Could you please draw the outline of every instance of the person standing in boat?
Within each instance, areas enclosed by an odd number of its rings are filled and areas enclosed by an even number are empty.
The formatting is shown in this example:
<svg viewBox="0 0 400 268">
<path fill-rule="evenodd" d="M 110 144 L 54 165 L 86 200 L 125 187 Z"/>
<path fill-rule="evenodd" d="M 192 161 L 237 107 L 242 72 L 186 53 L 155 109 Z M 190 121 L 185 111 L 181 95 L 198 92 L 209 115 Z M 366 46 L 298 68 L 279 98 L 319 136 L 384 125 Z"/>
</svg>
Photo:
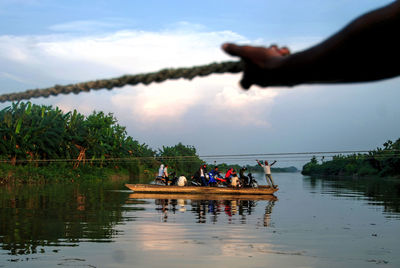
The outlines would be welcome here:
<svg viewBox="0 0 400 268">
<path fill-rule="evenodd" d="M 207 186 L 206 176 L 207 172 L 206 167 L 208 167 L 204 164 L 197 170 L 193 177 L 193 181 L 194 180 L 201 184 L 201 186 Z"/>
<path fill-rule="evenodd" d="M 258 164 L 259 165 L 264 169 L 264 173 L 265 173 L 266 180 L 268 184 L 271 188 L 276 188 L 276 186 L 273 181 L 271 174 L 271 166 L 275 164 L 276 163 L 276 159 L 272 164 L 269 164 L 267 160 L 265 160 L 265 164 L 262 164 L 260 161 L 256 160 Z"/>
<path fill-rule="evenodd" d="M 208 181 L 206 179 L 207 170 L 207 166 L 208 165 L 204 164 L 200 167 L 199 171 L 200 173 L 200 177 L 202 184 L 202 186 L 206 186 L 208 185 Z"/>
<path fill-rule="evenodd" d="M 165 184 L 168 185 L 168 178 L 169 180 L 168 175 L 168 165 L 165 165 L 164 169 L 163 170 L 163 177 L 165 180 Z"/>
<path fill-rule="evenodd" d="M 164 164 L 161 164 L 159 169 L 157 178 L 161 179 L 162 177 L 163 179 L 164 171 Z"/>
</svg>

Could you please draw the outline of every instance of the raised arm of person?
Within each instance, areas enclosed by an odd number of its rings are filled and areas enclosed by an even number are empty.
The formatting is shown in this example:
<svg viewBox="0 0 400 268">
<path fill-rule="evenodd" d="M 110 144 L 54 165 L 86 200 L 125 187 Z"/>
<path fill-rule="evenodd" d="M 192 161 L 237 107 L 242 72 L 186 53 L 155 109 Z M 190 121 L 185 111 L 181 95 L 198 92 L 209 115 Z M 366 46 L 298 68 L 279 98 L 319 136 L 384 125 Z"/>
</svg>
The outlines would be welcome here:
<svg viewBox="0 0 400 268">
<path fill-rule="evenodd" d="M 400 75 L 400 39 L 398 35 L 400 28 L 400 1 L 396 1 L 390 4 L 367 13 L 357 18 L 341 30 L 324 41 L 306 50 L 291 54 L 287 48 L 274 46 L 268 47 L 239 46 L 231 43 L 223 44 L 222 49 L 231 55 L 240 57 L 246 63 L 241 85 L 245 90 L 254 84 L 265 87 L 272 86 L 292 86 L 302 84 L 325 83 L 342 83 L 371 81 L 394 77 Z"/>
<path fill-rule="evenodd" d="M 270 166 L 272 166 L 278 161 L 274 160 L 273 163 L 270 164 Z"/>
<path fill-rule="evenodd" d="M 260 160 L 256 160 L 256 161 L 258 164 L 258 165 L 262 167 L 262 164 L 258 161 Z"/>
</svg>

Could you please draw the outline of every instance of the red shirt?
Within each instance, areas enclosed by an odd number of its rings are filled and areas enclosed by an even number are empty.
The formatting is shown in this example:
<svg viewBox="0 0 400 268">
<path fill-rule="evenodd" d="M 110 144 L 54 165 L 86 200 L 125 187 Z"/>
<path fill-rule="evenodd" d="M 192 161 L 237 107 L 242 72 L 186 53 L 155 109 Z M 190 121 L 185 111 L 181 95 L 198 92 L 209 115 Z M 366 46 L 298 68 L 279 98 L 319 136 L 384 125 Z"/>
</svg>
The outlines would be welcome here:
<svg viewBox="0 0 400 268">
<path fill-rule="evenodd" d="M 233 171 L 233 169 L 229 169 L 225 175 L 225 178 L 227 178 L 231 176 Z"/>
</svg>

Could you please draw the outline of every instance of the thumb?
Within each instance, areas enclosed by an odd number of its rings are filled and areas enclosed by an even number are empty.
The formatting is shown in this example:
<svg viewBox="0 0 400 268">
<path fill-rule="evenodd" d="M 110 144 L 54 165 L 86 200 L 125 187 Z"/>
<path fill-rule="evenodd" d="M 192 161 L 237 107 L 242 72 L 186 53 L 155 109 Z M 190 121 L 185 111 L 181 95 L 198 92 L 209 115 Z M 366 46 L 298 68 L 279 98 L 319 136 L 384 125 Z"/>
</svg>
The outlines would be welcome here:
<svg viewBox="0 0 400 268">
<path fill-rule="evenodd" d="M 251 87 L 253 83 L 248 78 L 246 75 L 247 74 L 244 74 L 242 80 L 241 78 L 240 84 L 243 89 L 247 90 Z"/>
</svg>

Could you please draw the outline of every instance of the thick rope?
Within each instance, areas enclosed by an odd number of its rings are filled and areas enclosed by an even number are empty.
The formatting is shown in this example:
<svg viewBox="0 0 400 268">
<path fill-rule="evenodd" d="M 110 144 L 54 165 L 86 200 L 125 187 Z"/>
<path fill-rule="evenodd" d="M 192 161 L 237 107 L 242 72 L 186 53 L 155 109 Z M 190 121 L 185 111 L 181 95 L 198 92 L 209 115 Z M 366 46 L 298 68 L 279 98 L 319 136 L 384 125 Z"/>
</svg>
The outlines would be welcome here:
<svg viewBox="0 0 400 268">
<path fill-rule="evenodd" d="M 59 94 L 67 94 L 71 93 L 78 94 L 82 92 L 87 92 L 91 90 L 107 89 L 111 89 L 115 87 L 122 87 L 126 85 L 136 85 L 140 83 L 147 85 L 153 82 L 162 82 L 168 79 L 177 79 L 182 78 L 190 80 L 197 76 L 206 76 L 215 73 L 238 73 L 243 71 L 243 62 L 231 62 L 226 62 L 216 63 L 188 68 L 164 69 L 157 72 L 134 75 L 125 75 L 117 78 L 105 79 L 66 85 L 58 85 L 48 88 L 27 90 L 23 92 L 0 95 L 0 102 L 24 100 L 33 98 L 55 96 Z"/>
</svg>

